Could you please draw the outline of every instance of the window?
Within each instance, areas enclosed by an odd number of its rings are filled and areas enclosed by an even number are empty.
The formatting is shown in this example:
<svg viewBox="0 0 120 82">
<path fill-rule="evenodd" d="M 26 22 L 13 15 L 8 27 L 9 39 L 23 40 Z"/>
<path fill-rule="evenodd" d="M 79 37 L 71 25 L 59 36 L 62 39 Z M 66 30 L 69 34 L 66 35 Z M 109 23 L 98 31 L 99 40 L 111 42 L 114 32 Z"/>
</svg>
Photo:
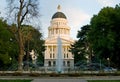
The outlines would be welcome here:
<svg viewBox="0 0 120 82">
<path fill-rule="evenodd" d="M 66 57 L 64 52 L 64 59 Z"/>
<path fill-rule="evenodd" d="M 53 52 L 53 58 L 55 58 L 55 54 Z"/>
<path fill-rule="evenodd" d="M 49 49 L 50 53 L 52 50 L 52 48 L 50 46 Z"/>
<path fill-rule="evenodd" d="M 50 58 L 52 58 L 52 54 L 50 52 Z"/>
<path fill-rule="evenodd" d="M 58 34 L 58 29 L 56 29 L 56 34 Z"/>
<path fill-rule="evenodd" d="M 54 62 L 53 60 L 53 66 L 57 65 L 56 64 L 55 60 Z"/>
<path fill-rule="evenodd" d="M 63 66 L 65 66 L 65 61 L 63 61 Z"/>
<path fill-rule="evenodd" d="M 68 57 L 68 52 L 67 54 L 67 59 Z"/>
<path fill-rule="evenodd" d="M 67 66 L 70 66 L 70 61 L 67 61 Z"/>
<path fill-rule="evenodd" d="M 51 66 L 51 61 L 48 61 L 48 66 Z"/>
</svg>

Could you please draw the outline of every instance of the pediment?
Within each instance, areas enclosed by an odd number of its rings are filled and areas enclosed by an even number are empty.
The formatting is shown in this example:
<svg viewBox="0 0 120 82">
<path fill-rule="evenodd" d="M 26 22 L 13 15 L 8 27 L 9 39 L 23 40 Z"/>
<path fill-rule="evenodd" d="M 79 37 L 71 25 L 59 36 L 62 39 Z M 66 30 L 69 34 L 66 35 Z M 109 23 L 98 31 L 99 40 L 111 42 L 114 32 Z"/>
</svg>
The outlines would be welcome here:
<svg viewBox="0 0 120 82">
<path fill-rule="evenodd" d="M 53 38 L 51 39 L 47 39 L 45 40 L 45 44 L 57 44 L 57 38 Z M 73 44 L 74 42 L 74 40 L 70 39 L 61 38 L 62 42 L 62 44 Z"/>
</svg>

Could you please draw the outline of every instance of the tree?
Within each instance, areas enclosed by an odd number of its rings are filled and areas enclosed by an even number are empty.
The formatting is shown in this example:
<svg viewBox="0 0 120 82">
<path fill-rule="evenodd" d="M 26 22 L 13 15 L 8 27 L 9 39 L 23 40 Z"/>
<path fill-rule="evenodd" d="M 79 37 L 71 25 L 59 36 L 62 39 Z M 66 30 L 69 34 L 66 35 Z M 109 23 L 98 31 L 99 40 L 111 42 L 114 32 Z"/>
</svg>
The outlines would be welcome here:
<svg viewBox="0 0 120 82">
<path fill-rule="evenodd" d="M 31 50 L 37 51 L 36 52 L 38 55 L 38 61 L 41 61 L 43 63 L 44 62 L 43 59 L 44 61 L 43 54 L 44 50 L 45 52 L 44 41 L 42 38 L 42 33 L 39 32 L 39 30 L 32 26 L 28 25 L 22 25 L 21 28 L 22 26 L 21 32 L 22 30 L 23 38 L 22 36 L 24 47 L 24 56 L 23 61 L 25 65 L 25 70 L 28 70 L 29 68 L 29 62 L 31 62 L 31 57 L 29 53 L 31 52 Z M 17 34 L 17 29 L 15 24 L 14 24 L 10 26 L 9 29 L 14 35 L 16 38 L 17 40 L 16 32 Z"/>
<path fill-rule="evenodd" d="M 71 50 L 74 55 L 75 60 L 75 64 L 76 63 L 81 60 L 81 61 L 84 60 L 86 61 L 86 56 L 89 56 L 89 62 L 91 59 L 91 54 L 92 56 L 91 50 L 90 43 L 88 39 L 88 34 L 90 29 L 90 25 L 86 25 L 82 27 L 81 28 L 80 32 L 79 30 L 77 35 L 78 41 L 75 42 L 72 46 Z"/>
<path fill-rule="evenodd" d="M 0 19 L 0 66 L 1 70 L 6 70 L 12 63 L 12 61 L 16 61 L 16 59 L 18 52 L 18 47 L 17 42 L 14 36 L 9 29 L 9 25 L 6 23 L 7 22 L 2 19 Z"/>
<path fill-rule="evenodd" d="M 24 50 L 23 38 L 22 40 L 23 35 L 21 31 L 22 27 L 21 25 L 26 22 L 24 21 L 27 20 L 27 21 L 31 19 L 29 18 L 37 17 L 39 13 L 38 10 L 39 12 L 38 6 L 38 2 L 39 4 L 38 0 L 7 0 L 8 2 L 8 4 L 10 12 L 9 12 L 12 16 L 16 16 L 14 17 L 16 20 L 16 22 L 15 22 L 17 26 L 17 34 L 18 38 L 19 50 L 18 65 L 18 69 L 20 72 L 23 68 L 23 64 L 22 66 L 23 62 Z"/>
<path fill-rule="evenodd" d="M 120 5 L 116 5 L 116 7 L 115 8 L 111 7 L 105 7 L 102 9 L 101 10 L 98 14 L 93 16 L 90 22 L 90 25 L 83 26 L 79 32 L 78 30 L 78 36 L 77 34 L 78 40 L 78 42 L 77 40 L 73 46 L 72 44 L 71 52 L 75 54 L 76 62 L 80 60 L 78 59 L 82 59 L 85 57 L 81 55 L 89 54 L 89 55 L 92 61 L 93 59 L 92 55 L 94 55 L 94 59 L 95 57 L 99 62 L 100 60 L 105 63 L 103 64 L 108 64 L 106 63 L 108 60 L 107 61 L 108 57 L 110 60 L 109 60 L 111 62 L 111 66 L 114 66 L 120 68 L 120 55 L 119 57 L 120 51 L 120 37 L 119 39 L 120 33 L 120 28 L 119 30 L 120 24 Z M 78 53 L 79 51 L 80 55 L 78 55 Z"/>
<path fill-rule="evenodd" d="M 92 38 L 93 48 L 95 52 L 95 54 L 99 55 L 100 59 L 102 57 L 106 59 L 109 57 L 110 57 L 111 52 L 113 48 L 112 49 L 114 42 L 114 36 L 112 36 L 112 31 L 110 27 L 112 27 L 112 20 L 110 18 L 110 14 L 111 10 L 113 13 L 114 9 L 112 8 L 106 8 L 102 9 L 98 15 L 99 16 L 94 16 L 91 22 L 92 29 L 91 33 L 93 34 L 93 33 L 95 34 L 91 36 Z"/>
<path fill-rule="evenodd" d="M 118 36 L 120 36 L 120 32 L 119 34 L 120 30 L 119 28 L 120 24 L 119 25 L 120 17 L 120 8 L 118 4 L 115 8 L 111 7 L 106 7 L 102 9 L 101 10 L 98 14 L 99 15 L 94 15 L 92 19 L 91 20 L 91 29 L 90 27 L 91 31 L 89 33 L 89 38 L 91 41 L 92 47 L 95 55 L 98 56 L 98 57 L 106 62 L 108 57 L 109 59 L 110 57 L 111 65 L 114 66 L 119 67 L 120 65 L 118 62 L 120 62 L 119 59 L 120 61 L 120 57 L 119 55 L 120 51 L 119 51 L 120 49 L 119 44 L 120 46 L 120 41 Z"/>
<path fill-rule="evenodd" d="M 27 58 L 31 58 L 29 57 L 27 56 L 29 56 L 29 52 L 32 50 L 36 51 L 36 52 L 38 55 L 38 61 L 41 61 L 43 63 L 44 58 L 43 57 L 43 53 L 45 50 L 44 44 L 44 40 L 42 39 L 42 35 L 38 30 L 31 26 L 27 25 L 23 25 L 22 28 L 23 26 L 22 33 L 24 35 L 23 39 L 24 37 L 23 41 L 24 39 L 24 46 L 26 54 L 24 58 L 26 58 L 23 60 L 28 61 L 30 60 Z"/>
</svg>

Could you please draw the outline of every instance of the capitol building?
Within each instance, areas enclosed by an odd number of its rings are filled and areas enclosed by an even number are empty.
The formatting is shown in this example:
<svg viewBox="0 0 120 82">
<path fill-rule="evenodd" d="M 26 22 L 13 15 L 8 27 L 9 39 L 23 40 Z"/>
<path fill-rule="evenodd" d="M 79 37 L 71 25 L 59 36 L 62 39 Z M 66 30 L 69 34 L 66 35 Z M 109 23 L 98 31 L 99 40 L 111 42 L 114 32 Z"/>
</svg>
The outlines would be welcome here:
<svg viewBox="0 0 120 82">
<path fill-rule="evenodd" d="M 61 52 L 63 69 L 69 68 L 73 68 L 74 66 L 74 58 L 73 54 L 69 51 L 71 46 L 72 43 L 73 45 L 74 41 L 70 36 L 70 27 L 66 24 L 68 24 L 68 21 L 66 16 L 62 11 L 61 13 L 61 9 L 60 5 L 58 5 L 57 12 L 54 14 L 53 15 L 50 22 L 50 26 L 48 28 L 48 36 L 45 40 L 45 46 L 46 48 L 44 58 L 44 66 L 51 69 L 55 69 L 56 65 L 57 65 L 58 53 L 58 41 L 57 43 L 58 36 L 61 40 L 61 44 L 62 48 L 61 46 L 62 50 L 61 48 L 62 54 Z"/>
</svg>

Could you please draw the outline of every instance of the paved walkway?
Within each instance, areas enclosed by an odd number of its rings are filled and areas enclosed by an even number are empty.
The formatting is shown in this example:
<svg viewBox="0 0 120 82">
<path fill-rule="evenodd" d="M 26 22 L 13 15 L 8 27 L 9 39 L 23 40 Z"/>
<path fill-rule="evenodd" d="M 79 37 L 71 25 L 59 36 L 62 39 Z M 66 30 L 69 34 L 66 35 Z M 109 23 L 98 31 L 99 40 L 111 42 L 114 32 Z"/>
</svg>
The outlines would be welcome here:
<svg viewBox="0 0 120 82">
<path fill-rule="evenodd" d="M 55 79 L 57 78 L 51 79 L 47 78 L 49 79 L 35 79 L 31 82 L 88 82 L 86 80 L 80 79 L 64 79 L 66 78 L 60 79 L 59 78 Z"/>
<path fill-rule="evenodd" d="M 53 78 L 50 77 L 46 78 L 48 77 L 44 78 L 46 77 L 42 78 L 33 78 L 35 79 L 31 82 L 87 82 L 87 80 L 120 80 L 120 76 L 91 76 L 87 77 L 88 76 L 84 77 L 51 77 Z"/>
<path fill-rule="evenodd" d="M 76 77 L 35 77 L 21 76 L 0 76 L 0 79 L 33 79 L 33 81 L 31 82 L 87 82 L 87 80 L 120 80 L 120 76 L 90 76 Z"/>
</svg>

